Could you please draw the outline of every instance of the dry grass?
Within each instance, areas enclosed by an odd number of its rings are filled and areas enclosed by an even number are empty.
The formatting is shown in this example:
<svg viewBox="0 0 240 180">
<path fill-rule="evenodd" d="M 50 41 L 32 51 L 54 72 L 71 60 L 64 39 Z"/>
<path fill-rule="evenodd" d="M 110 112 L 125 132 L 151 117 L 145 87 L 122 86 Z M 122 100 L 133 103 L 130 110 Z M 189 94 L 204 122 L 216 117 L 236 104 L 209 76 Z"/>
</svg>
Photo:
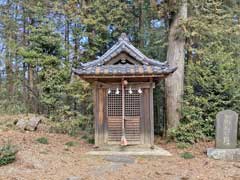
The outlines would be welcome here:
<svg viewBox="0 0 240 180">
<path fill-rule="evenodd" d="M 192 180 L 196 179 L 207 180 L 235 180 L 240 179 L 240 162 L 233 162 L 217 161 L 207 158 L 205 151 L 207 147 L 211 147 L 215 144 L 212 142 L 203 142 L 187 148 L 178 148 L 174 142 L 168 143 L 163 140 L 156 141 L 157 144 L 171 152 L 174 156 L 170 157 L 136 157 L 135 164 L 118 164 L 110 162 L 104 160 L 104 157 L 87 156 L 85 153 L 92 150 L 93 146 L 88 144 L 79 137 L 71 137 L 67 135 L 42 132 L 22 132 L 14 130 L 8 130 L 0 132 L 0 146 L 6 142 L 10 141 L 17 146 L 19 150 L 16 161 L 11 164 L 0 167 L 0 180 L 11 180 L 15 179 L 28 180 L 42 179 L 45 180 L 65 180 L 69 177 L 76 176 L 82 177 L 82 179 L 113 180 L 117 179 L 142 180 L 164 180 L 187 179 Z M 45 137 L 48 139 L 49 145 L 41 144 L 36 142 L 36 138 Z M 195 157 L 191 159 L 185 159 L 180 156 L 185 152 L 189 152 Z M 74 146 L 68 146 L 65 144 L 73 144 L 68 142 L 77 142 Z"/>
</svg>

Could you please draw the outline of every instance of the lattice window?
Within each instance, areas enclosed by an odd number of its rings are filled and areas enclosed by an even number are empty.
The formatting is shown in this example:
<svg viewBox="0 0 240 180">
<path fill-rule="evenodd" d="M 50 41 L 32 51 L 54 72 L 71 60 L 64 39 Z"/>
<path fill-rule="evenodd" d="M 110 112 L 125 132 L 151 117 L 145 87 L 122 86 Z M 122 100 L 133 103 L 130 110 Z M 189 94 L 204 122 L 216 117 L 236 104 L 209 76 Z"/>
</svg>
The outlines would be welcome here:
<svg viewBox="0 0 240 180">
<path fill-rule="evenodd" d="M 111 90 L 111 93 L 107 96 L 108 98 L 107 99 L 108 109 L 107 107 L 108 111 L 108 116 L 122 116 L 122 93 L 123 92 L 119 91 L 121 93 L 117 94 L 116 95 L 116 90 Z"/>
<path fill-rule="evenodd" d="M 140 95 L 137 90 L 132 90 L 132 94 L 129 94 L 128 90 L 126 90 L 125 93 L 125 115 L 128 116 L 140 116 Z"/>
<path fill-rule="evenodd" d="M 136 89 L 133 89 L 131 94 L 130 95 L 128 90 L 125 90 L 125 116 L 140 116 L 140 98 L 141 96 Z M 111 92 L 112 93 L 108 94 L 107 102 L 108 106 L 107 105 L 108 112 L 108 116 L 122 116 L 122 93 L 120 90 L 118 95 L 117 93 L 116 95 L 116 90 L 111 90 Z"/>
</svg>

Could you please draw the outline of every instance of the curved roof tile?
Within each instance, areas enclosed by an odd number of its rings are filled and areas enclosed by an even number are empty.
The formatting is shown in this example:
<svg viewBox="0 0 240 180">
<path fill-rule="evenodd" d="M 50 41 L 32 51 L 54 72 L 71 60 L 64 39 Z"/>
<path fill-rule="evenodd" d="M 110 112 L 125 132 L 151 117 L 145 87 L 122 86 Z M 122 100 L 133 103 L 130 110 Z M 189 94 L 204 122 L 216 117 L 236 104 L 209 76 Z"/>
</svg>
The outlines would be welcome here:
<svg viewBox="0 0 240 180">
<path fill-rule="evenodd" d="M 111 47 L 108 51 L 99 58 L 90 62 L 85 63 L 81 63 L 79 69 L 73 69 L 73 72 L 78 75 L 125 75 L 135 75 L 139 74 L 146 75 L 154 74 L 158 75 L 160 74 L 164 74 L 166 75 L 174 72 L 177 68 L 170 68 L 166 62 L 163 63 L 153 59 L 149 58 L 131 44 L 126 34 L 124 32 L 119 38 L 117 43 Z M 136 61 L 138 61 L 140 65 L 121 64 L 113 65 L 107 65 L 108 62 L 112 60 L 112 58 L 124 52 L 128 54 L 133 57 Z"/>
</svg>

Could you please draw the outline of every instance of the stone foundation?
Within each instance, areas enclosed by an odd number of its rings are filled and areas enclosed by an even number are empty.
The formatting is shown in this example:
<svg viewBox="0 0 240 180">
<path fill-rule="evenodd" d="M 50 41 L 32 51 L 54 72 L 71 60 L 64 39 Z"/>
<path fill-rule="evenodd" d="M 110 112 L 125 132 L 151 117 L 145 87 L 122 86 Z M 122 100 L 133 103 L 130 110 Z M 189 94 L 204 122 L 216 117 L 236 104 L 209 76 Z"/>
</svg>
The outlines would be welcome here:
<svg viewBox="0 0 240 180">
<path fill-rule="evenodd" d="M 207 151 L 207 156 L 211 158 L 221 160 L 236 161 L 240 161 L 240 148 L 232 149 L 220 149 L 212 148 L 208 148 Z"/>
</svg>

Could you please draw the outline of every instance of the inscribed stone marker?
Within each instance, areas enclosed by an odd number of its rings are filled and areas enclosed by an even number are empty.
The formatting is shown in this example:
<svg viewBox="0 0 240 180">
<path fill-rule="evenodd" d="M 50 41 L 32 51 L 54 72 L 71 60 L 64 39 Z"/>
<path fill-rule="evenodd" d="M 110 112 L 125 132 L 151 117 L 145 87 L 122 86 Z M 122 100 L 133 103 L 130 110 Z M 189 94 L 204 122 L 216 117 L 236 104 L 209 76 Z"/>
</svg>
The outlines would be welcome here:
<svg viewBox="0 0 240 180">
<path fill-rule="evenodd" d="M 235 112 L 230 110 L 226 110 L 218 113 L 216 119 L 216 148 L 223 149 L 233 149 L 237 147 L 237 138 L 238 120 L 238 114 Z"/>
</svg>

